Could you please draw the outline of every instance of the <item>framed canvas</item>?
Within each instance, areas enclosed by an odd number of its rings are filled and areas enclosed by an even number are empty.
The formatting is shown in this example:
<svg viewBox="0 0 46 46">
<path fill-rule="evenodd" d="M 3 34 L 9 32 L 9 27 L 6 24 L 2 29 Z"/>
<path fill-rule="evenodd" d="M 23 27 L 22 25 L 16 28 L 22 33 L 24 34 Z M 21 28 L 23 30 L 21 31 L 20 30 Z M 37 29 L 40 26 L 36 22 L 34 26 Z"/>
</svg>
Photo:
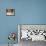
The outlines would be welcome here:
<svg viewBox="0 0 46 46">
<path fill-rule="evenodd" d="M 15 9 L 6 9 L 6 16 L 15 16 Z"/>
<path fill-rule="evenodd" d="M 19 24 L 18 27 L 18 39 L 19 37 L 18 41 L 20 42 L 21 40 L 25 40 L 38 41 L 46 41 L 46 25 L 44 24 Z"/>
</svg>

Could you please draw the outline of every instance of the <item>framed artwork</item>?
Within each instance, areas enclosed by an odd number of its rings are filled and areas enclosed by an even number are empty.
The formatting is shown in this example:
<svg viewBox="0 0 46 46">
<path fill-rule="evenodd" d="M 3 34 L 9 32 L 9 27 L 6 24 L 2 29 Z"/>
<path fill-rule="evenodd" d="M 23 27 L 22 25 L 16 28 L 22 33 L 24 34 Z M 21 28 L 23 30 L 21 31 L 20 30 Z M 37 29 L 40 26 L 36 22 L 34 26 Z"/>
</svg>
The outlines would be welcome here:
<svg viewBox="0 0 46 46">
<path fill-rule="evenodd" d="M 18 41 L 20 42 L 21 40 L 25 40 L 38 41 L 46 41 L 46 25 L 44 24 L 19 24 L 18 27 L 18 39 L 19 37 Z"/>
<path fill-rule="evenodd" d="M 6 16 L 15 16 L 15 9 L 6 9 Z"/>
</svg>

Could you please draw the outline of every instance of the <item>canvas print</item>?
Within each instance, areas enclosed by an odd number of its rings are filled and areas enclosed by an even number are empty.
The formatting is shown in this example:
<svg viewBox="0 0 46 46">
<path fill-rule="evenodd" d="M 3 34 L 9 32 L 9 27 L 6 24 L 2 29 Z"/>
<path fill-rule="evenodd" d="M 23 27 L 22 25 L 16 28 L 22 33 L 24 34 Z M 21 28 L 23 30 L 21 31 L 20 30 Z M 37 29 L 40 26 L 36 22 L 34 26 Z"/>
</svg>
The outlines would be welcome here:
<svg viewBox="0 0 46 46">
<path fill-rule="evenodd" d="M 41 25 L 39 24 L 19 24 L 18 27 L 18 43 L 20 43 L 19 46 L 43 46 L 43 43 L 45 43 L 45 46 L 46 46 L 46 25 L 42 24 Z"/>
<path fill-rule="evenodd" d="M 19 31 L 20 31 L 20 41 L 22 40 L 26 40 L 37 41 L 46 41 L 46 25 L 28 25 L 24 24 L 26 25 L 19 25 L 20 29 Z M 19 33 L 19 32 L 18 32 L 18 33 Z"/>
<path fill-rule="evenodd" d="M 6 9 L 6 16 L 15 16 L 15 9 Z"/>
</svg>

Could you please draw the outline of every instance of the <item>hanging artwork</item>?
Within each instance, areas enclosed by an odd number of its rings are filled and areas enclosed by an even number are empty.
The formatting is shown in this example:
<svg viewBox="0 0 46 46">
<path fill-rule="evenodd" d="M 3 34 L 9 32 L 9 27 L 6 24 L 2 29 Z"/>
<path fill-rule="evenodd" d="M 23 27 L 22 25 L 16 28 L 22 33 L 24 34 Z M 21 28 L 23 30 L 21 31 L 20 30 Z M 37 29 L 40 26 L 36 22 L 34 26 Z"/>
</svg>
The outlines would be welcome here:
<svg viewBox="0 0 46 46">
<path fill-rule="evenodd" d="M 32 40 L 32 41 L 46 41 L 46 25 L 31 25 L 31 24 L 20 24 L 20 25 L 18 25 L 18 30 L 19 32 L 18 33 L 20 33 L 20 35 L 18 36 L 20 40 L 25 40 L 26 39 L 26 40 Z M 20 36 L 20 37 L 19 36 Z"/>
<path fill-rule="evenodd" d="M 15 9 L 6 9 L 6 16 L 15 16 Z"/>
</svg>

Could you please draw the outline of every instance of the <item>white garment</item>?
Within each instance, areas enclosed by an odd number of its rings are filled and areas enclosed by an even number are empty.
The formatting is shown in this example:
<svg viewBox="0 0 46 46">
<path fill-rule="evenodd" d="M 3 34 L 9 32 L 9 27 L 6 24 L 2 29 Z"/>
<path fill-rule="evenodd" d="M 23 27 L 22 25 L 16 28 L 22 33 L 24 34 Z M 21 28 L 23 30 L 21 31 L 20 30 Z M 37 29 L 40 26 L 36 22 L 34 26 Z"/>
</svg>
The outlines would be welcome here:
<svg viewBox="0 0 46 46">
<path fill-rule="evenodd" d="M 28 36 L 27 37 L 28 31 L 29 30 L 21 30 L 22 34 L 21 40 L 23 38 L 27 38 Z"/>
<path fill-rule="evenodd" d="M 36 41 L 41 40 L 39 41 L 44 40 L 45 40 L 44 36 L 42 35 L 32 35 L 32 41 Z"/>
<path fill-rule="evenodd" d="M 9 12 L 7 12 L 7 15 L 14 15 L 14 11 L 13 13 Z"/>
</svg>

